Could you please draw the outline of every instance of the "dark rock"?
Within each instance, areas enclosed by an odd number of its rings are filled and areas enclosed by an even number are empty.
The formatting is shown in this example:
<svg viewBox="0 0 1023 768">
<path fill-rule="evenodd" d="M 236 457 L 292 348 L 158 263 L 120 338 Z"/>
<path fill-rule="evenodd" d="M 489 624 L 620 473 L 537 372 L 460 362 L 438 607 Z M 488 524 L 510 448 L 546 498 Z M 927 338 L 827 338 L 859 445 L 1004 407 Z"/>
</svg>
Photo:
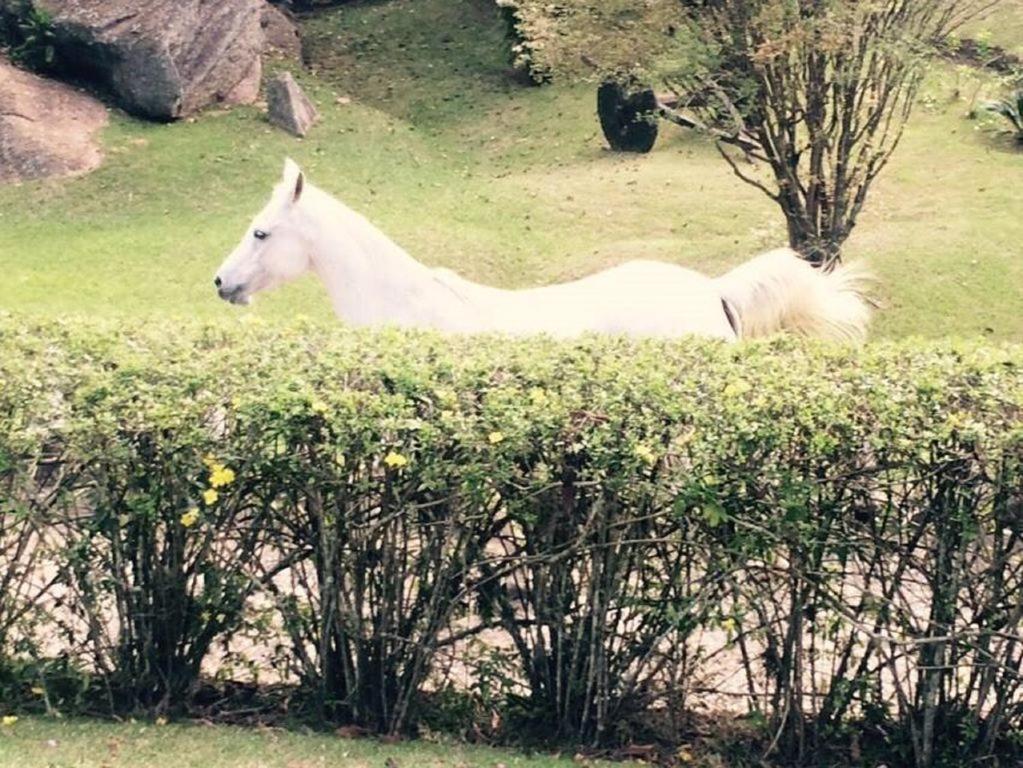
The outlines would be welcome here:
<svg viewBox="0 0 1023 768">
<path fill-rule="evenodd" d="M 88 73 L 105 84 L 127 111 L 150 118 L 168 120 L 187 116 L 211 104 L 253 102 L 258 96 L 264 35 L 261 22 L 265 8 L 264 0 L 31 0 L 52 16 L 60 59 L 79 74 Z"/>
<path fill-rule="evenodd" d="M 316 109 L 289 72 L 283 72 L 267 85 L 268 118 L 271 123 L 298 137 L 304 137 L 319 115 Z"/>
<path fill-rule="evenodd" d="M 0 59 L 0 183 L 84 173 L 100 165 L 102 154 L 93 136 L 108 120 L 107 110 L 99 101 L 64 84 L 48 80 L 19 69 Z"/>
<path fill-rule="evenodd" d="M 651 89 L 643 88 L 631 93 L 623 84 L 612 81 L 606 81 L 598 89 L 597 110 L 603 132 L 612 150 L 647 153 L 653 148 L 658 134 L 657 113 L 658 105 L 656 96 Z"/>
</svg>

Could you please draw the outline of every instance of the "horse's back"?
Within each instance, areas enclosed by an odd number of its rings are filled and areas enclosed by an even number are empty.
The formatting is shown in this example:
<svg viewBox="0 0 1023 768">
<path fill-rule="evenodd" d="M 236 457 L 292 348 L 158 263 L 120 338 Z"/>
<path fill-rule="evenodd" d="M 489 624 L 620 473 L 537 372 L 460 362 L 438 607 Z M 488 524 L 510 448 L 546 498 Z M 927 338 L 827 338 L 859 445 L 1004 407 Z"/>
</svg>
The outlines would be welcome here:
<svg viewBox="0 0 1023 768">
<path fill-rule="evenodd" d="M 558 329 L 567 336 L 587 331 L 655 337 L 671 337 L 696 334 L 732 340 L 735 336 L 723 307 L 720 294 L 713 280 L 697 272 L 669 263 L 635 259 L 576 281 L 523 292 L 520 294 L 530 307 L 529 314 L 519 317 L 525 325 Z"/>
<path fill-rule="evenodd" d="M 610 284 L 616 286 L 638 284 L 652 288 L 666 284 L 680 290 L 701 290 L 713 281 L 699 272 L 672 263 L 650 260 L 631 260 L 565 285 L 589 285 Z"/>
</svg>

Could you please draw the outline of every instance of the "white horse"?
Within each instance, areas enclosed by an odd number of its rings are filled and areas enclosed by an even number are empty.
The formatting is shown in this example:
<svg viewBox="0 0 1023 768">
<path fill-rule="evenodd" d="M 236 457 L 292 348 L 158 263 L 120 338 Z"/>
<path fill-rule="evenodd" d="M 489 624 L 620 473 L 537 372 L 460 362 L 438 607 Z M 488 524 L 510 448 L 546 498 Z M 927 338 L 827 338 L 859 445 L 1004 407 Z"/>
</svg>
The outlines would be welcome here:
<svg viewBox="0 0 1023 768">
<path fill-rule="evenodd" d="M 306 181 L 296 163 L 286 160 L 283 178 L 238 245 L 217 272 L 214 283 L 221 298 L 236 304 L 247 304 L 256 292 L 275 287 L 312 269 L 323 282 L 338 316 L 355 326 L 393 325 L 456 332 L 544 333 L 567 338 L 591 331 L 647 337 L 673 337 L 692 334 L 733 341 L 782 331 L 853 341 L 863 340 L 870 314 L 861 289 L 864 276 L 859 270 L 840 267 L 828 273 L 815 269 L 786 248 L 766 253 L 715 279 L 678 266 L 650 261 L 632 261 L 574 282 L 526 290 L 503 290 L 473 283 L 446 269 L 432 269 L 418 262 L 361 216 Z"/>
</svg>

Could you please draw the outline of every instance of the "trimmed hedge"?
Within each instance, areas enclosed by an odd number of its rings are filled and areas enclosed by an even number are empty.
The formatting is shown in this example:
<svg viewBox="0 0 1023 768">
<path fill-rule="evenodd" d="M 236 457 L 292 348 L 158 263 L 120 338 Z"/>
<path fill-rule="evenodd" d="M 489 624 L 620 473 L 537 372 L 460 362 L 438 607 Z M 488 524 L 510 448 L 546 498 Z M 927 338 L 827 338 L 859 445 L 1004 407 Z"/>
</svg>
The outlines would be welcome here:
<svg viewBox="0 0 1023 768">
<path fill-rule="evenodd" d="M 416 724 L 442 658 L 490 629 L 506 639 L 475 668 L 476 687 L 508 716 L 531 719 L 553 737 L 612 743 L 635 715 L 664 705 L 673 716 L 699 704 L 708 686 L 735 696 L 764 734 L 762 749 L 792 762 L 850 750 L 932 766 L 1016 751 L 1023 731 L 1019 670 L 1023 657 L 1023 350 L 955 344 L 885 344 L 857 350 L 784 340 L 744 345 L 587 339 L 577 343 L 345 331 L 308 326 L 117 330 L 0 318 L 0 580 L 0 640 L 11 663 L 62 657 L 91 672 L 113 710 L 164 710 L 187 702 L 215 648 L 255 621 L 288 637 L 282 662 L 327 718 L 396 733 Z M 712 675 L 723 666 L 738 672 L 731 689 Z"/>
</svg>

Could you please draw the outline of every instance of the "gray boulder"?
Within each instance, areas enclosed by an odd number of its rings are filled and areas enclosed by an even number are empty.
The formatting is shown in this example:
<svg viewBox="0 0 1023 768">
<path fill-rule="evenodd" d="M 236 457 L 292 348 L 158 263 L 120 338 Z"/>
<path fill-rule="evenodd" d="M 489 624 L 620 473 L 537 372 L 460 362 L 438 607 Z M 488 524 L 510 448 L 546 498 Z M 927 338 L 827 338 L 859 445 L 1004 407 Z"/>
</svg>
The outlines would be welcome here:
<svg viewBox="0 0 1023 768">
<path fill-rule="evenodd" d="M 51 14 L 58 40 L 58 54 L 65 65 L 80 73 L 88 73 L 105 83 L 125 110 L 149 118 L 169 120 L 187 116 L 211 104 L 251 103 L 258 97 L 264 36 L 262 22 L 265 0 L 33 0 L 36 6 Z"/>
<path fill-rule="evenodd" d="M 271 123 L 298 137 L 304 137 L 312 125 L 319 117 L 319 113 L 289 72 L 283 72 L 267 85 L 267 95 L 268 118 Z"/>
<path fill-rule="evenodd" d="M 44 79 L 19 69 L 0 59 L 0 182 L 4 183 L 84 173 L 98 166 L 102 159 L 102 154 L 94 135 L 108 120 L 107 110 L 99 101 L 64 84 Z"/>
</svg>

